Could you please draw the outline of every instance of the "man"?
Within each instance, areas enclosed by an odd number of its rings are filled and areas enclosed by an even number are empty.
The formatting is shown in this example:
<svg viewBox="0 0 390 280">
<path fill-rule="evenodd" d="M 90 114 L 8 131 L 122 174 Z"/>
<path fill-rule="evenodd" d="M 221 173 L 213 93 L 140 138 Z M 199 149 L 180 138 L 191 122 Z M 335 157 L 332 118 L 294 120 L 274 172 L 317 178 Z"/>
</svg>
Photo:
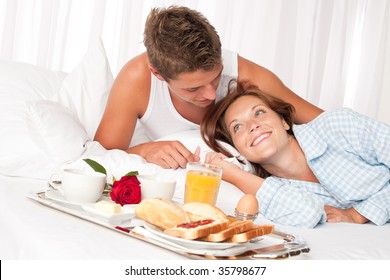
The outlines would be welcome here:
<svg viewBox="0 0 390 280">
<path fill-rule="evenodd" d="M 95 136 L 95 140 L 100 142 L 106 149 L 121 149 L 133 154 L 138 154 L 149 162 L 157 164 L 165 168 L 184 168 L 187 162 L 199 160 L 198 151 L 190 151 L 179 141 L 153 141 L 159 138 L 176 132 L 197 129 L 206 111 L 213 107 L 215 102 L 226 95 L 228 82 L 232 79 L 249 80 L 265 92 L 280 98 L 294 105 L 297 110 L 293 120 L 298 123 L 309 122 L 323 111 L 298 96 L 285 86 L 274 73 L 232 52 L 221 49 L 220 39 L 214 28 L 202 14 L 186 7 L 173 6 L 168 8 L 154 8 L 150 13 L 145 24 L 144 40 L 146 52 L 130 60 L 119 73 L 113 85 L 104 114 Z M 136 145 L 131 144 L 138 119 L 141 123 L 150 141 Z"/>
</svg>

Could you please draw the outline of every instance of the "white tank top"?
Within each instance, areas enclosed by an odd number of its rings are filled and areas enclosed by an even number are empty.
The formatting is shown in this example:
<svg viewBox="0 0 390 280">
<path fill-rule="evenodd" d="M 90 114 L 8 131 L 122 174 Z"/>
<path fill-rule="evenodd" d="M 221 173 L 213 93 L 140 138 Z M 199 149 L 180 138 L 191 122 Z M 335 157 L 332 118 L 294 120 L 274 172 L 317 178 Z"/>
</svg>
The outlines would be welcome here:
<svg viewBox="0 0 390 280">
<path fill-rule="evenodd" d="M 134 134 L 136 138 L 132 141 L 132 145 L 136 145 L 143 141 L 153 141 L 171 134 L 183 131 L 199 129 L 199 125 L 189 121 L 181 116 L 175 109 L 170 96 L 166 82 L 161 81 L 151 74 L 151 88 L 150 97 L 147 109 L 145 113 L 141 119 Z M 238 64 L 237 53 L 226 50 L 222 50 L 223 66 L 224 66 L 220 83 L 217 89 L 216 96 L 217 101 L 226 95 L 228 84 L 231 79 L 237 79 L 238 75 Z M 141 126 L 144 134 L 147 138 L 139 136 L 137 134 L 141 133 Z"/>
</svg>

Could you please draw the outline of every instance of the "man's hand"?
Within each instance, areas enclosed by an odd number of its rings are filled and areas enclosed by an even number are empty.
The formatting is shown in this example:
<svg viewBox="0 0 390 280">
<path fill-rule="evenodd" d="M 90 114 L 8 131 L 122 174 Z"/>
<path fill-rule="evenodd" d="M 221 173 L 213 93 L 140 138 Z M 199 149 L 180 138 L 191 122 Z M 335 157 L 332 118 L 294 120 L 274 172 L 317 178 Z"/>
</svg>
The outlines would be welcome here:
<svg viewBox="0 0 390 280">
<path fill-rule="evenodd" d="M 187 163 L 188 162 L 196 162 L 200 160 L 199 154 L 200 152 L 198 147 L 194 153 L 193 153 L 186 148 L 181 142 L 177 141 L 158 141 L 152 142 L 144 143 L 132 148 L 128 149 L 127 152 L 137 154 L 141 156 L 148 162 L 156 164 L 162 167 L 167 169 L 172 168 L 170 169 L 185 168 Z"/>
<path fill-rule="evenodd" d="M 362 224 L 368 222 L 369 220 L 363 216 L 353 208 L 346 209 L 342 209 L 331 206 L 325 206 L 324 208 L 327 215 L 327 222 L 334 223 L 342 222 L 353 223 Z"/>
</svg>

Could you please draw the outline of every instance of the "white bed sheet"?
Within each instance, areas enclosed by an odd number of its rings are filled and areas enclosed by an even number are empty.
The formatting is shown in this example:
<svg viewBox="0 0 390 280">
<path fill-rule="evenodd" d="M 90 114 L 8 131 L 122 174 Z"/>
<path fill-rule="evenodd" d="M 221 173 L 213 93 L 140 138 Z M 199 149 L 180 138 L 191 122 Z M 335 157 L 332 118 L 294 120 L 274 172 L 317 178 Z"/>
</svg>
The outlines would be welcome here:
<svg viewBox="0 0 390 280">
<path fill-rule="evenodd" d="M 95 260 L 110 259 L 125 260 L 123 259 L 152 260 L 160 259 L 169 260 L 187 259 L 185 257 L 84 220 L 45 206 L 27 197 L 36 192 L 47 189 L 47 182 L 43 180 L 37 180 L 0 176 L 0 210 L 1 214 L 0 223 L 0 259 L 90 259 Z M 380 227 L 371 224 L 359 225 L 342 223 L 321 225 L 314 229 L 281 228 L 285 231 L 297 235 L 306 240 L 311 249 L 310 253 L 294 257 L 294 259 L 319 260 L 390 260 L 390 244 L 388 240 L 390 233 L 390 223 Z M 224 210 L 223 203 L 219 205 Z"/>
<path fill-rule="evenodd" d="M 0 60 L 0 122 L 2 130 L 0 137 L 0 237 L 0 259 L 146 259 L 184 259 L 185 257 L 45 206 L 27 197 L 37 192 L 47 189 L 47 181 L 52 173 L 66 166 L 81 168 L 89 168 L 82 159 L 89 158 L 96 160 L 105 166 L 109 174 L 119 178 L 129 171 L 136 170 L 143 174 L 159 172 L 160 175 L 177 179 L 177 188 L 173 199 L 181 203 L 184 190 L 184 170 L 163 170 L 155 165 L 146 163 L 142 158 L 117 150 L 107 151 L 96 142 L 91 140 L 104 109 L 104 105 L 113 79 L 102 42 L 92 44 L 79 66 L 69 73 L 54 72 L 31 65 Z M 301 236 L 311 248 L 311 253 L 301 255 L 294 258 L 305 259 L 339 260 L 344 259 L 390 259 L 390 223 L 380 227 L 369 224 L 362 225 L 344 224 L 324 224 L 313 229 L 279 228 L 284 231 Z M 222 182 L 217 204 L 226 214 L 232 215 L 242 192 L 230 184 Z M 208 148 L 201 139 L 198 131 L 189 131 L 169 136 L 159 140 L 179 140 L 192 152 L 200 145 L 203 156 Z"/>
<path fill-rule="evenodd" d="M 47 181 L 35 180 L 0 176 L 0 189 L 2 193 L 0 200 L 0 210 L 2 214 L 0 221 L 0 259 L 7 259 L 152 259 L 156 257 L 156 247 L 92 223 L 45 206 L 27 197 L 31 194 L 38 191 L 47 189 Z M 180 259 L 181 256 L 166 250 L 160 250 L 158 256 L 164 259 Z"/>
</svg>

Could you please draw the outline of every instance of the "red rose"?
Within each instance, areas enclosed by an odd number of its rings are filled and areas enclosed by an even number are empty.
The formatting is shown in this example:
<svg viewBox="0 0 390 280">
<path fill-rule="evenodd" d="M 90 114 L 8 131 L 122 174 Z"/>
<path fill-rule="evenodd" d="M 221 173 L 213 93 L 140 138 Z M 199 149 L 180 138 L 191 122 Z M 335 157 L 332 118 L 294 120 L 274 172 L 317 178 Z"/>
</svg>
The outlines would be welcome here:
<svg viewBox="0 0 390 280">
<path fill-rule="evenodd" d="M 110 194 L 111 199 L 122 206 L 125 204 L 136 204 L 140 203 L 141 199 L 141 190 L 140 183 L 137 176 L 124 176 L 118 181 L 114 181 L 112 186 L 112 190 Z"/>
</svg>

